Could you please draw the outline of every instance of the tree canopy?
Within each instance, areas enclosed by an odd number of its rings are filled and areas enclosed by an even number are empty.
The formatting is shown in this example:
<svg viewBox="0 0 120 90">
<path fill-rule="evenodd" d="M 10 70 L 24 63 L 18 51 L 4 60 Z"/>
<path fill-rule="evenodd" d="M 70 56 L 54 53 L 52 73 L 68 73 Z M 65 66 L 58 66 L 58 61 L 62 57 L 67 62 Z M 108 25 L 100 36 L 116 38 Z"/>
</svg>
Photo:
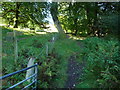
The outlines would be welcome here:
<svg viewBox="0 0 120 90">
<path fill-rule="evenodd" d="M 47 12 L 50 12 L 53 19 L 54 23 L 57 28 L 59 32 L 64 33 L 64 30 L 66 33 L 70 33 L 74 35 L 80 35 L 84 36 L 88 35 L 93 36 L 104 36 L 109 33 L 110 34 L 114 34 L 118 33 L 118 18 L 120 17 L 119 12 L 120 6 L 119 8 L 119 3 L 115 2 L 82 2 L 84 3 L 78 2 L 51 2 L 53 3 L 45 2 L 2 2 L 2 16 L 6 21 L 8 23 L 8 27 L 9 25 L 13 25 L 16 29 L 18 26 L 25 27 L 34 28 L 37 26 L 39 26 L 41 28 L 47 28 L 46 26 L 48 23 L 48 21 L 44 19 L 47 18 L 49 13 Z"/>
</svg>

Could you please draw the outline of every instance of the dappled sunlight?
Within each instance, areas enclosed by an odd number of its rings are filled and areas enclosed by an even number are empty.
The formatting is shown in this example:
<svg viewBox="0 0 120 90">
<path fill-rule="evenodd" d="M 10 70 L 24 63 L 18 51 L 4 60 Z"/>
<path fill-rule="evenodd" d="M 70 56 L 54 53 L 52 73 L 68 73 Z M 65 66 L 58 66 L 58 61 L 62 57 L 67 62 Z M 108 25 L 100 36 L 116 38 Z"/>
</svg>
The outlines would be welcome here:
<svg viewBox="0 0 120 90">
<path fill-rule="evenodd" d="M 28 35 L 33 34 L 31 35 L 42 34 L 46 34 L 46 32 L 37 32 L 34 30 L 25 29 L 15 28 L 10 28 L 9 26 L 9 29 L 15 30 L 15 31 L 23 33 L 24 35 Z"/>
<path fill-rule="evenodd" d="M 34 32 L 37 34 L 48 34 L 45 32 Z"/>
<path fill-rule="evenodd" d="M 6 26 L 8 24 L 6 24 L 4 19 L 1 17 L 0 18 L 0 26 Z"/>
<path fill-rule="evenodd" d="M 6 24 L 1 24 L 0 22 L 0 26 L 6 26 Z"/>
<path fill-rule="evenodd" d="M 44 29 L 44 31 L 49 32 L 58 32 L 57 28 L 53 25 L 55 24 L 52 24 L 48 23 L 50 24 L 46 26 L 50 28 L 46 29 Z"/>
<path fill-rule="evenodd" d="M 69 35 L 70 37 L 70 39 L 79 40 L 84 40 L 88 37 L 80 37 L 79 35 L 79 37 L 71 35 Z"/>
<path fill-rule="evenodd" d="M 33 30 L 29 31 L 31 30 L 27 30 L 19 28 L 8 27 L 8 29 L 15 30 L 21 32 L 31 32 Z"/>
<path fill-rule="evenodd" d="M 33 33 L 36 34 L 44 34 L 51 33 L 58 32 L 57 28 L 53 25 L 55 24 L 50 24 L 46 26 L 50 28 L 46 29 L 40 30 L 31 30 L 28 28 L 22 28 L 24 29 L 18 28 L 8 27 L 8 29 L 16 30 L 16 31 L 25 33 L 26 35 L 26 33 L 29 34 Z"/>
<path fill-rule="evenodd" d="M 50 24 L 46 26 L 50 28 L 46 29 L 45 29 L 41 32 L 37 31 L 34 33 L 38 34 L 42 34 L 53 33 L 58 32 L 57 28 L 52 24 Z"/>
</svg>

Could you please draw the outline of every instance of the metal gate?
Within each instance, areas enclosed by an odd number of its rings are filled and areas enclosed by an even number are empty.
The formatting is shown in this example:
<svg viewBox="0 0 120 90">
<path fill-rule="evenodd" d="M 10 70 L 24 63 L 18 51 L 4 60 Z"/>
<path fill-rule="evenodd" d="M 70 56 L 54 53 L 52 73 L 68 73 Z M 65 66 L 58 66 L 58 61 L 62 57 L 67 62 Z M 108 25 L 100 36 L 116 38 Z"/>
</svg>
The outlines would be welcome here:
<svg viewBox="0 0 120 90">
<path fill-rule="evenodd" d="M 1 80 L 14 75 L 20 73 L 24 71 L 27 71 L 29 69 L 34 68 L 34 74 L 27 78 L 13 85 L 6 89 L 7 90 L 14 88 L 17 86 L 30 79 L 33 78 L 31 83 L 26 86 L 23 88 L 21 89 L 23 90 L 34 84 L 35 84 L 35 87 L 32 88 L 35 89 L 37 88 L 37 79 L 38 67 L 37 68 L 38 64 L 37 63 L 31 66 L 17 71 L 3 76 L 1 78 L 0 76 L 0 80 Z"/>
</svg>

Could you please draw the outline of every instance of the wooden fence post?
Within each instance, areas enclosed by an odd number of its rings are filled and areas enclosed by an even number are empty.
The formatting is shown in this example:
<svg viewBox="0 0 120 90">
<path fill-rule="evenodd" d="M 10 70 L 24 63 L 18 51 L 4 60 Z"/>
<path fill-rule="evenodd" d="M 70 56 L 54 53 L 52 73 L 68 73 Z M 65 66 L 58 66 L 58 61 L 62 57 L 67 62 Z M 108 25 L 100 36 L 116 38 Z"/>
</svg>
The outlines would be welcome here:
<svg viewBox="0 0 120 90">
<path fill-rule="evenodd" d="M 46 43 L 46 56 L 48 56 L 48 43 Z"/>
<path fill-rule="evenodd" d="M 13 31 L 14 33 L 14 51 L 15 59 L 15 63 L 17 63 L 18 55 L 18 47 L 16 34 L 15 30 Z"/>
</svg>

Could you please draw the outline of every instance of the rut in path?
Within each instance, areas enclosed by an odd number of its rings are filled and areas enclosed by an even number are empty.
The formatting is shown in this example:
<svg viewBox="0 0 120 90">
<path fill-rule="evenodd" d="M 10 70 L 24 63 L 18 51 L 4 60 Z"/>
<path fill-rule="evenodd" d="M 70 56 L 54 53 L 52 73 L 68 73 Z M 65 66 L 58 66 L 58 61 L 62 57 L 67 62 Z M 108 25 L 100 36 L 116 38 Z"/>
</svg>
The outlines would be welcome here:
<svg viewBox="0 0 120 90">
<path fill-rule="evenodd" d="M 65 87 L 66 88 L 75 88 L 76 84 L 78 83 L 78 79 L 81 77 L 82 77 L 83 72 L 83 68 L 85 65 L 85 63 L 81 63 L 81 64 L 76 61 L 76 57 L 77 56 L 74 55 L 70 56 L 70 57 L 68 61 L 68 68 L 67 72 L 68 76 L 67 81 Z M 80 45 L 80 43 L 77 44 Z M 82 47 L 82 46 L 81 45 L 81 47 Z"/>
</svg>

